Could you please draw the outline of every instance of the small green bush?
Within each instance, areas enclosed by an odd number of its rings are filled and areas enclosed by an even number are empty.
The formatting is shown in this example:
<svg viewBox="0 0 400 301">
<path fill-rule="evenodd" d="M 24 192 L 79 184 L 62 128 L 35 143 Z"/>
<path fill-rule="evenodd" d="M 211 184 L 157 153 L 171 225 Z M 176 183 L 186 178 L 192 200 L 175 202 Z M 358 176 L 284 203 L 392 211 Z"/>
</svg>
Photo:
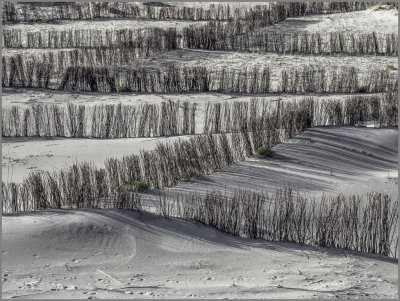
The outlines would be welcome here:
<svg viewBox="0 0 400 301">
<path fill-rule="evenodd" d="M 149 184 L 146 182 L 142 180 L 133 180 L 131 181 L 125 181 L 125 187 L 130 191 L 137 191 L 141 192 L 145 191 L 149 189 Z"/>
<path fill-rule="evenodd" d="M 386 65 L 386 70 L 390 71 L 393 70 L 394 70 L 394 66 L 392 65 Z"/>
<path fill-rule="evenodd" d="M 202 176 L 202 174 L 194 170 L 189 170 L 185 172 L 182 175 L 181 180 L 184 181 L 188 181 L 193 177 L 197 177 Z"/>
<path fill-rule="evenodd" d="M 271 157 L 273 155 L 273 151 L 267 147 L 260 147 L 259 149 L 258 147 L 257 154 L 260 156 L 266 158 Z"/>
</svg>

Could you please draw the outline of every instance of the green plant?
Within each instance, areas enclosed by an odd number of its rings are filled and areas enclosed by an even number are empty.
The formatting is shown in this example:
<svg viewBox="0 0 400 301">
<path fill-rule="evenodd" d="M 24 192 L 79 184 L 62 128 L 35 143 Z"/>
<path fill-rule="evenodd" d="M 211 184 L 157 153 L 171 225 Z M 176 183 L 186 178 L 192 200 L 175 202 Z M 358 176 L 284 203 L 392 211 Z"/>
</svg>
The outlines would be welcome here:
<svg viewBox="0 0 400 301">
<path fill-rule="evenodd" d="M 273 151 L 267 147 L 262 147 L 258 148 L 258 149 L 256 153 L 260 156 L 266 158 L 271 157 L 273 155 Z"/>
<path fill-rule="evenodd" d="M 187 170 L 189 171 L 185 171 L 182 175 L 181 180 L 184 181 L 188 181 L 193 177 L 197 177 L 202 176 L 202 174 L 194 170 Z"/>
<path fill-rule="evenodd" d="M 394 66 L 392 65 L 386 65 L 386 70 L 391 71 L 389 70 L 394 70 Z"/>
<path fill-rule="evenodd" d="M 137 191 L 141 192 L 145 191 L 149 189 L 149 185 L 146 181 L 140 180 L 133 180 L 129 181 L 124 181 L 124 184 L 126 188 L 130 191 Z"/>
</svg>

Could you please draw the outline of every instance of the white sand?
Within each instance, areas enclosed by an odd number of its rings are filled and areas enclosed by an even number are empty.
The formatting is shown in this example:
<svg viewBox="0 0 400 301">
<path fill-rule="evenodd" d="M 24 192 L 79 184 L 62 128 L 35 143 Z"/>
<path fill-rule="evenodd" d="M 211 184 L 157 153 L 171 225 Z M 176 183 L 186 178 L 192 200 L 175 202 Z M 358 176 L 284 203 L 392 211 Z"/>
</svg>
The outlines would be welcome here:
<svg viewBox="0 0 400 301">
<path fill-rule="evenodd" d="M 185 221 L 169 220 L 147 214 L 141 215 L 131 212 L 124 212 L 92 210 L 53 210 L 2 217 L 2 256 L 3 260 L 2 275 L 2 298 L 105 298 L 109 299 L 118 298 L 283 298 L 398 298 L 397 269 L 397 261 L 383 257 L 335 249 L 313 248 L 287 243 L 273 243 L 260 240 L 241 239 L 224 234 L 211 228 Z"/>
</svg>

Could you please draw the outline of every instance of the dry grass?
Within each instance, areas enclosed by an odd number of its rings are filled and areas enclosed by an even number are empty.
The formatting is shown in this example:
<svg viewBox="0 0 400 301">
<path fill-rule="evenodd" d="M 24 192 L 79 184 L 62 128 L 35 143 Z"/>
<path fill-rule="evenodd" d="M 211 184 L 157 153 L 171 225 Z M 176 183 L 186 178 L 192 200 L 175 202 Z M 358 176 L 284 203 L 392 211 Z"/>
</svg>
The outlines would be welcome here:
<svg viewBox="0 0 400 301">
<path fill-rule="evenodd" d="M 190 27 L 184 30 L 184 43 L 185 47 L 192 48 L 214 50 L 226 50 L 248 52 L 246 51 L 261 52 L 267 52 L 293 54 L 328 55 L 336 54 L 357 55 L 387 55 L 398 56 L 398 36 L 395 34 L 378 34 L 374 32 L 366 34 L 334 32 L 336 33 L 309 33 L 305 32 L 299 33 L 279 33 L 274 31 L 262 33 L 250 32 L 234 34 L 230 33 L 222 33 L 217 37 L 211 36 L 219 31 L 217 29 L 219 25 L 216 23 L 209 23 L 205 29 L 198 27 Z"/>
<path fill-rule="evenodd" d="M 398 84 L 397 77 L 384 68 L 371 70 L 366 73 L 361 73 L 353 67 L 339 67 L 333 70 L 318 66 L 309 66 L 288 70 L 282 70 L 275 89 L 271 89 L 271 72 L 269 67 L 256 67 L 240 70 L 227 67 L 217 70 L 204 67 L 189 67 L 170 64 L 166 70 L 145 68 L 124 70 L 120 68 L 106 67 L 95 67 L 63 64 L 58 55 L 44 53 L 40 59 L 33 57 L 24 58 L 20 55 L 8 57 L 3 57 L 3 74 L 2 81 L 3 87 L 38 87 L 63 90 L 101 92 L 128 91 L 146 93 L 165 93 L 175 92 L 179 93 L 194 92 L 257 93 L 279 92 L 292 93 L 352 93 L 356 92 L 373 93 L 396 89 Z"/>
<path fill-rule="evenodd" d="M 315 126 L 365 126 L 368 121 L 373 121 L 375 125 L 379 127 L 386 126 L 398 126 L 398 91 L 394 91 L 372 96 L 362 96 L 358 95 L 350 96 L 344 99 L 316 99 L 312 97 L 305 97 L 298 101 L 283 102 L 279 101 L 275 102 L 266 101 L 259 98 L 254 98 L 249 102 L 206 103 L 203 132 L 207 134 L 214 133 L 251 132 L 256 137 L 258 132 L 279 130 L 286 138 L 290 138 L 301 131 L 308 127 Z"/>
<path fill-rule="evenodd" d="M 45 10 L 37 10 L 33 4 L 23 3 L 13 3 L 5 2 L 3 9 L 3 20 L 8 21 L 29 21 L 27 22 L 58 20 L 80 20 L 100 18 L 123 18 L 146 19 L 155 19 L 162 20 L 166 19 L 189 20 L 215 20 L 222 21 L 244 19 L 252 19 L 256 15 L 268 10 L 270 14 L 291 15 L 300 15 L 316 13 L 331 13 L 346 12 L 366 9 L 368 4 L 360 2 L 294 2 L 290 3 L 273 5 L 261 5 L 249 8 L 235 9 L 228 4 L 210 4 L 208 8 L 198 7 L 176 7 L 165 5 L 139 5 L 132 3 L 115 3 L 101 2 L 79 3 L 60 3 Z"/>
<path fill-rule="evenodd" d="M 231 196 L 227 196 L 215 191 L 209 191 L 204 195 L 193 193 L 166 197 L 165 193 L 160 196 L 158 214 L 168 217 L 174 217 L 198 221 L 230 234 L 253 238 L 261 238 L 272 241 L 286 241 L 304 244 L 347 249 L 380 254 L 386 256 L 397 257 L 397 245 L 398 201 L 393 201 L 390 196 L 378 193 L 369 193 L 365 196 L 357 195 L 315 198 L 310 198 L 293 192 L 291 188 L 277 189 L 276 194 L 271 196 L 246 190 L 238 190 Z"/>
<path fill-rule="evenodd" d="M 169 102 L 159 104 L 123 105 L 101 105 L 87 106 L 70 103 L 66 106 L 40 103 L 24 108 L 17 106 L 2 109 L 2 137 L 38 136 L 53 137 L 118 138 L 155 137 L 191 134 L 195 134 L 195 117 L 196 105 L 190 105 L 186 102 Z"/>
</svg>

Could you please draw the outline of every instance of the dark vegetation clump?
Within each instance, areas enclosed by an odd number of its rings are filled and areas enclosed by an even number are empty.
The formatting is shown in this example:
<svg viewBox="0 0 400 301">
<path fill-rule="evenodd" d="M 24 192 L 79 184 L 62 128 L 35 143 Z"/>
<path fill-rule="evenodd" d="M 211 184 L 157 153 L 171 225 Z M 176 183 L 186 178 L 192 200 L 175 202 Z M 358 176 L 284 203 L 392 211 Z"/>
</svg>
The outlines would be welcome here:
<svg viewBox="0 0 400 301">
<path fill-rule="evenodd" d="M 133 181 L 128 181 L 124 182 L 124 184 L 128 190 L 129 191 L 134 191 L 143 192 L 149 189 L 149 186 L 147 182 L 140 180 L 131 180 Z"/>
<path fill-rule="evenodd" d="M 183 181 L 190 181 L 190 179 L 194 177 L 199 177 L 203 175 L 201 173 L 194 170 L 189 170 L 185 172 L 182 175 L 181 181 L 182 180 Z"/>
<path fill-rule="evenodd" d="M 261 146 L 263 147 L 259 147 L 256 152 L 258 155 L 264 158 L 268 158 L 272 156 L 273 155 L 273 151 L 267 147 L 265 147 Z"/>
</svg>

